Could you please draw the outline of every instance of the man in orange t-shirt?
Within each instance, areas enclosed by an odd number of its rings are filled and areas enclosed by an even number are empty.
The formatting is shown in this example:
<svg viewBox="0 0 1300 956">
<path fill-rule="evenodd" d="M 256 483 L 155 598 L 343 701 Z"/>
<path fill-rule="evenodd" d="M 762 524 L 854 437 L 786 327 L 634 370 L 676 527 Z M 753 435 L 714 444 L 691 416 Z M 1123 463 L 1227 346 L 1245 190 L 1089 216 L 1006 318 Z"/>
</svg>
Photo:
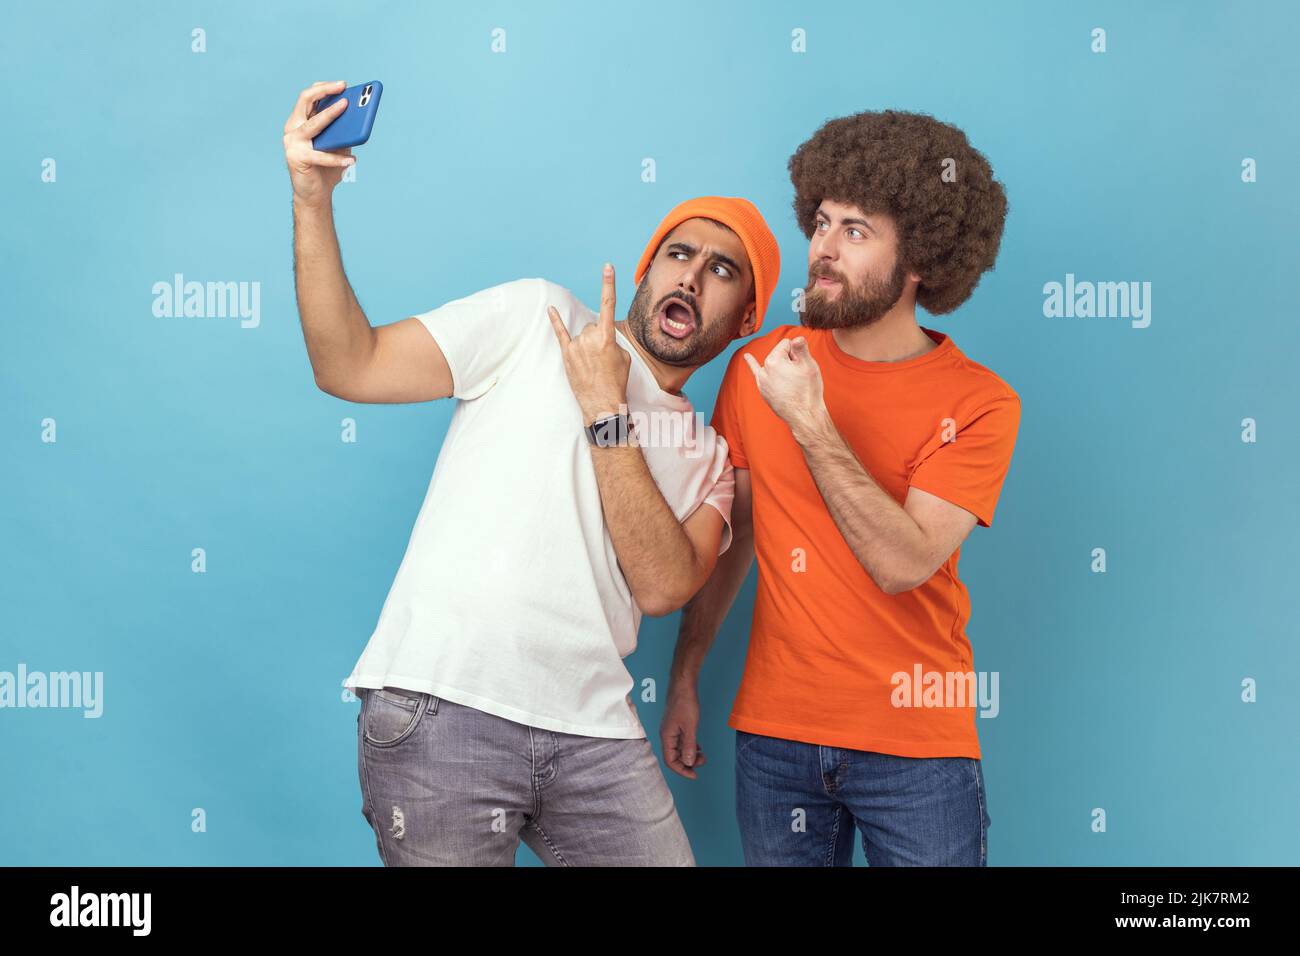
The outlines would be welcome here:
<svg viewBox="0 0 1300 956">
<path fill-rule="evenodd" d="M 728 725 L 736 729 L 736 806 L 747 865 L 851 865 L 855 823 L 870 865 L 986 865 L 989 826 L 974 706 L 988 703 L 988 682 L 975 673 L 965 629 L 971 602 L 958 573 L 959 547 L 976 523 L 989 527 L 1018 433 L 1020 398 L 998 375 L 967 357 L 947 334 L 917 324 L 915 306 L 940 315 L 961 306 L 996 259 L 1008 204 L 987 162 L 958 129 L 917 113 L 866 112 L 826 122 L 790 159 L 796 217 L 810 244 L 800 326 L 782 326 L 739 349 L 725 372 L 712 424 L 727 440 L 736 474 L 732 547 L 683 615 L 661 739 L 667 765 L 691 779 L 704 760 L 696 742 L 699 713 L 697 681 L 704 657 L 756 554 L 760 570 L 746 665 Z"/>
</svg>

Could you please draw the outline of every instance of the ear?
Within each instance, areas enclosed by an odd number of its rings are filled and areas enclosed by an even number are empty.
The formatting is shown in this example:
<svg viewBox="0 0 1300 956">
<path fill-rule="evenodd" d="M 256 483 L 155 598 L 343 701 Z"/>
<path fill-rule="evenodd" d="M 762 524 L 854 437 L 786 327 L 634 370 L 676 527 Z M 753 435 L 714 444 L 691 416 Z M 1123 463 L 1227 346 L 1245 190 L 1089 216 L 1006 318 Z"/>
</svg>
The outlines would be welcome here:
<svg viewBox="0 0 1300 956">
<path fill-rule="evenodd" d="M 752 301 L 748 303 L 742 316 L 742 320 L 738 328 L 734 338 L 742 338 L 750 335 L 753 331 L 757 323 L 756 303 Z"/>
</svg>

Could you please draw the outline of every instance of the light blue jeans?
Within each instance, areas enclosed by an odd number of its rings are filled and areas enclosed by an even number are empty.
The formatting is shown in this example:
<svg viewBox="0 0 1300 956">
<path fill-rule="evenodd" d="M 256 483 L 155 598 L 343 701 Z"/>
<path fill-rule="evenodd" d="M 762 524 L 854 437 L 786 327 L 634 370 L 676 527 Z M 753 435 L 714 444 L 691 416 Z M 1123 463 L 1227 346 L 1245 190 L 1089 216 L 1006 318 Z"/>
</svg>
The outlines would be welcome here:
<svg viewBox="0 0 1300 956">
<path fill-rule="evenodd" d="M 512 866 L 521 839 L 549 866 L 695 866 L 694 857 L 658 761 L 648 740 L 587 737 L 538 729 L 421 692 L 385 686 L 382 690 L 358 688 L 358 764 L 363 814 L 374 831 L 381 860 L 387 866 Z"/>
<path fill-rule="evenodd" d="M 860 834 L 869 866 L 986 866 L 988 817 L 981 760 L 964 757 L 909 757 L 811 744 L 736 731 L 736 808 L 746 866 L 852 866 L 854 827 Z"/>
</svg>

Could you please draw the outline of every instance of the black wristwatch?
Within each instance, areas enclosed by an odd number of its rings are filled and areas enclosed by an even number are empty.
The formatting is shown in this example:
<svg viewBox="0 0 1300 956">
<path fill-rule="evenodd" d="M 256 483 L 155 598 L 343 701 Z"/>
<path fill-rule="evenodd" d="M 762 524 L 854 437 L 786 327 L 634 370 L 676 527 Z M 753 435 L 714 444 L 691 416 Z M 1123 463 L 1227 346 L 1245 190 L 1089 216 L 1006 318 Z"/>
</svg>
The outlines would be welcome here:
<svg viewBox="0 0 1300 956">
<path fill-rule="evenodd" d="M 600 447 L 613 447 L 628 444 L 631 425 L 627 413 L 622 413 L 602 417 L 584 428 L 590 444 Z"/>
</svg>

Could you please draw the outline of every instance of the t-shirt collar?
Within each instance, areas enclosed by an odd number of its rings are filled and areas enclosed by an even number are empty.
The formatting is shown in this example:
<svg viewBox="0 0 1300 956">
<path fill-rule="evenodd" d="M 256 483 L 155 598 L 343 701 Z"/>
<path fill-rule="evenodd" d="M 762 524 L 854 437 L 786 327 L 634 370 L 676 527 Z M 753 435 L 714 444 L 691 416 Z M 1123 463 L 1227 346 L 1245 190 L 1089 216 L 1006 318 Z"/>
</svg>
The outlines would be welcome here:
<svg viewBox="0 0 1300 956">
<path fill-rule="evenodd" d="M 861 359 L 851 355 L 841 349 L 830 330 L 823 330 L 827 348 L 833 357 L 847 367 L 861 371 L 874 372 L 891 372 L 914 368 L 948 355 L 954 351 L 956 347 L 951 338 L 945 332 L 919 326 L 928 337 L 937 343 L 936 347 L 918 356 L 898 361 L 870 361 Z"/>
</svg>

